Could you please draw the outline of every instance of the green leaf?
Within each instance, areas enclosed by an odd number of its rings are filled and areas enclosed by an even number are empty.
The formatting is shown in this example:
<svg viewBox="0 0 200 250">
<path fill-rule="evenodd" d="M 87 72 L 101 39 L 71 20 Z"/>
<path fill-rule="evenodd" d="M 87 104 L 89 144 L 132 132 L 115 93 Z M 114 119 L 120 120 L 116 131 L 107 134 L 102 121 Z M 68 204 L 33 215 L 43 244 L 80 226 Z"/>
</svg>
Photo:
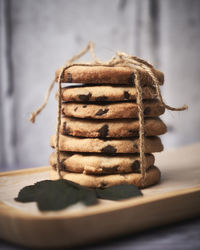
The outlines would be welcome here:
<svg viewBox="0 0 200 250">
<path fill-rule="evenodd" d="M 136 186 L 127 184 L 123 184 L 119 185 L 113 186 L 103 189 L 98 188 L 96 189 L 97 197 L 101 199 L 114 200 L 121 200 L 130 198 L 140 196 L 142 196 L 142 193 Z"/>
<path fill-rule="evenodd" d="M 43 185 L 39 193 L 38 193 L 36 201 L 37 201 L 38 207 L 41 211 L 61 210 L 68 206 L 69 206 L 78 202 L 78 190 L 72 186 L 68 185 L 65 185 L 65 183 L 55 181 L 57 182 L 52 182 L 47 185 Z"/>
<path fill-rule="evenodd" d="M 83 187 L 82 187 L 79 193 L 79 198 L 84 204 L 90 206 L 88 205 L 92 205 L 96 203 L 97 198 L 95 190 L 89 188 Z"/>
<path fill-rule="evenodd" d="M 17 198 L 15 198 L 16 201 L 23 202 L 31 202 L 35 201 L 36 194 L 37 190 L 34 185 L 29 185 L 31 186 L 27 186 L 21 189 L 19 193 Z"/>
<path fill-rule="evenodd" d="M 64 180 L 50 181 L 52 180 L 46 180 L 38 182 L 31 186 L 27 186 L 20 190 L 17 198 L 15 198 L 16 201 L 25 202 L 36 201 L 39 209 L 42 211 L 47 211 L 58 210 L 63 209 L 69 206 L 78 202 L 82 202 L 87 205 L 92 205 L 97 203 L 96 194 L 94 190 L 84 187 L 70 181 Z"/>
</svg>

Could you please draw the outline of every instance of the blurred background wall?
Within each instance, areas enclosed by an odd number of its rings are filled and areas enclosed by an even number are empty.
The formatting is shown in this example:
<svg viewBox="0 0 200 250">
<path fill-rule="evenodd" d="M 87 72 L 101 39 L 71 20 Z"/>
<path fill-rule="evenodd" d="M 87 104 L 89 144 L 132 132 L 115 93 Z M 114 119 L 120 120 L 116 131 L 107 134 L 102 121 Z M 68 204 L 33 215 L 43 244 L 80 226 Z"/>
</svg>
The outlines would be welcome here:
<svg viewBox="0 0 200 250">
<path fill-rule="evenodd" d="M 146 59 L 165 73 L 165 84 L 162 88 L 164 100 L 170 105 L 179 106 L 183 104 L 189 104 L 189 110 L 184 112 L 175 112 L 167 111 L 163 117 L 170 130 L 162 139 L 166 148 L 175 147 L 200 141 L 200 63 L 200 0 L 194 0 L 100 0 L 0 0 L 0 170 L 8 170 L 16 168 L 30 167 L 48 164 L 48 157 L 51 151 L 49 144 L 49 138 L 56 130 L 56 111 L 55 90 L 52 94 L 46 109 L 38 118 L 34 126 L 28 121 L 30 113 L 36 109 L 41 103 L 48 85 L 53 78 L 55 70 L 69 58 L 81 50 L 90 40 L 95 42 L 97 55 L 101 60 L 106 60 L 113 56 L 117 49 Z"/>
</svg>

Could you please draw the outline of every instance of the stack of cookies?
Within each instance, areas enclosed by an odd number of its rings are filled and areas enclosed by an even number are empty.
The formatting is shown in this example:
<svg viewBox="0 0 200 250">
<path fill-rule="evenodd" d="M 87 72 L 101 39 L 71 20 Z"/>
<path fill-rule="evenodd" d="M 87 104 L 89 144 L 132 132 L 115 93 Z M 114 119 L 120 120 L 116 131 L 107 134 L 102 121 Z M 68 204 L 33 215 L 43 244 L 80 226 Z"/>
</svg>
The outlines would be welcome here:
<svg viewBox="0 0 200 250">
<path fill-rule="evenodd" d="M 118 184 L 133 184 L 142 188 L 142 179 L 139 152 L 139 131 L 138 106 L 136 102 L 137 92 L 134 83 L 135 76 L 132 69 L 125 67 L 87 66 L 72 66 L 64 71 L 62 82 L 71 83 L 77 83 L 79 85 L 62 88 L 61 96 L 62 100 L 62 112 L 59 149 L 60 149 L 60 165 L 62 178 L 76 182 L 89 187 L 107 187 Z M 157 152 L 161 152 L 163 148 L 159 135 L 164 134 L 167 130 L 165 125 L 162 120 L 158 117 L 164 113 L 165 109 L 156 97 L 156 92 L 151 78 L 145 70 L 139 69 L 140 83 L 143 91 L 144 119 L 145 140 L 144 138 L 145 166 L 146 173 L 145 178 L 145 186 L 149 186 L 158 183 L 160 179 L 160 172 L 158 168 L 154 166 L 155 157 L 152 153 Z M 56 155 L 54 151 L 50 156 L 51 174 L 51 179 L 59 179 L 56 169 Z M 154 73 L 158 79 L 161 86 L 164 81 L 164 77 L 163 73 L 157 70 L 153 69 Z M 55 149 L 56 139 L 56 135 L 52 135 L 50 144 Z M 56 73 L 58 78 L 59 69 Z"/>
</svg>

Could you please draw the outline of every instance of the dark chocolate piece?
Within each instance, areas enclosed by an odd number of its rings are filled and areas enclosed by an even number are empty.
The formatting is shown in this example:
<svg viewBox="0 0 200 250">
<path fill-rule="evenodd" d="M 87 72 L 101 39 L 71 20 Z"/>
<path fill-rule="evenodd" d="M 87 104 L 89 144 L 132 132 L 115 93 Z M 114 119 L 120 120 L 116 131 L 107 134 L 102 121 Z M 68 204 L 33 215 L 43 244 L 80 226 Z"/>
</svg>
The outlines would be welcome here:
<svg viewBox="0 0 200 250">
<path fill-rule="evenodd" d="M 67 123 L 65 121 L 63 124 L 63 130 L 64 134 L 69 135 L 70 133 L 70 128 L 67 128 Z"/>
<path fill-rule="evenodd" d="M 63 124 L 63 129 L 65 135 L 66 132 L 66 120 Z"/>
<path fill-rule="evenodd" d="M 80 101 L 84 102 L 88 102 L 89 100 L 92 95 L 91 93 L 88 93 L 88 95 L 80 95 L 78 96 L 80 100 Z"/>
<path fill-rule="evenodd" d="M 133 146 L 133 147 L 137 149 L 138 149 L 138 146 L 135 142 Z"/>
<path fill-rule="evenodd" d="M 67 73 L 67 82 L 72 83 L 73 81 L 73 79 L 71 73 Z"/>
<path fill-rule="evenodd" d="M 87 106 L 86 104 L 81 107 L 85 108 L 87 107 Z"/>
<path fill-rule="evenodd" d="M 100 138 L 104 138 L 107 137 L 108 132 L 109 128 L 107 124 L 104 125 L 100 128 L 98 132 L 99 132 L 99 136 Z"/>
<path fill-rule="evenodd" d="M 131 74 L 128 79 L 128 83 L 130 84 L 134 84 L 134 81 L 135 77 L 134 73 L 131 73 Z"/>
<path fill-rule="evenodd" d="M 137 160 L 133 162 L 131 166 L 131 169 L 134 171 L 136 171 L 140 169 L 140 162 Z"/>
<path fill-rule="evenodd" d="M 95 115 L 98 116 L 100 116 L 108 112 L 110 110 L 108 109 L 99 109 Z"/>
<path fill-rule="evenodd" d="M 78 108 L 79 107 L 75 107 L 74 110 L 76 112 Z"/>
<path fill-rule="evenodd" d="M 116 151 L 116 148 L 110 145 L 107 146 L 101 149 L 102 154 L 103 153 L 112 154 L 116 153 L 117 149 Z"/>
<path fill-rule="evenodd" d="M 103 182 L 100 183 L 100 188 L 105 188 L 107 185 L 107 183 Z"/>
<path fill-rule="evenodd" d="M 128 91 L 124 91 L 124 99 L 127 99 L 127 101 L 130 97 L 130 95 Z"/>
</svg>

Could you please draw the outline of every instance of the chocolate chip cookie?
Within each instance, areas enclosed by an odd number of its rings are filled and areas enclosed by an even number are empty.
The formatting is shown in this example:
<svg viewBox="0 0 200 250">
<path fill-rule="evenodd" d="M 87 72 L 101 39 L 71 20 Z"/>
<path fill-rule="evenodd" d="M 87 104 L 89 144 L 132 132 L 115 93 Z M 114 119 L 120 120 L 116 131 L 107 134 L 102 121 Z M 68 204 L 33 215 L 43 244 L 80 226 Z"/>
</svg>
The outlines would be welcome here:
<svg viewBox="0 0 200 250">
<path fill-rule="evenodd" d="M 132 102 L 126 102 L 122 103 L 112 103 L 104 105 L 94 104 L 69 103 L 63 103 L 62 106 L 62 113 L 64 116 L 71 117 L 82 118 L 103 119 L 110 119 L 131 118 L 138 118 L 138 106 L 136 103 Z M 163 114 L 165 110 L 164 106 L 158 101 L 157 100 L 149 101 L 149 100 L 144 102 L 144 116 L 147 117 L 155 117 L 159 116 Z"/>
<path fill-rule="evenodd" d="M 124 184 L 132 184 L 140 188 L 145 187 L 147 187 L 156 184 L 160 181 L 161 174 L 159 169 L 157 167 L 153 166 L 147 169 L 144 181 L 144 186 L 141 184 L 143 184 L 142 179 L 142 175 L 139 173 L 117 174 L 99 176 L 89 175 L 77 173 L 72 173 L 64 171 L 61 171 L 61 175 L 63 179 L 66 179 L 80 184 L 81 185 L 86 186 L 92 188 L 104 188 L 115 185 Z M 53 180 L 59 179 L 58 172 L 57 174 L 56 170 L 52 169 L 50 172 L 50 178 Z"/>
<path fill-rule="evenodd" d="M 60 151 L 83 152 L 88 152 L 108 154 L 125 153 L 139 153 L 139 141 L 138 137 L 134 138 L 126 139 L 100 140 L 102 139 L 92 138 L 80 138 L 69 136 L 64 135 L 60 135 L 60 140 L 59 147 Z M 145 137 L 144 140 L 144 153 L 160 152 L 163 150 L 163 146 L 159 137 L 154 136 L 150 137 Z M 50 142 L 51 147 L 55 147 L 56 143 L 56 135 L 52 135 Z"/>
<path fill-rule="evenodd" d="M 137 95 L 137 91 L 135 87 L 131 87 L 103 86 L 86 86 L 82 87 L 78 86 L 80 87 L 67 87 L 62 89 L 61 93 L 61 97 L 63 101 L 68 102 L 81 102 L 85 103 L 90 102 L 106 102 L 136 100 Z M 154 99 L 156 95 L 155 90 L 152 86 L 146 86 L 142 89 L 143 93 L 143 99 Z"/>
<path fill-rule="evenodd" d="M 83 119 L 71 118 L 63 117 L 61 121 L 61 128 L 60 132 L 65 135 L 77 136 L 82 137 L 112 138 L 117 138 L 128 137 L 139 136 L 139 123 L 138 119 L 132 119 L 110 120 L 93 120 Z M 145 134 L 147 136 L 151 136 L 160 135 L 166 133 L 167 129 L 165 124 L 163 123 L 161 119 L 157 118 L 145 118 L 144 124 Z"/>
<path fill-rule="evenodd" d="M 128 67 L 123 67 L 115 66 L 117 67 L 101 66 L 73 66 L 65 70 L 62 78 L 62 82 L 75 83 L 98 84 L 134 84 L 135 75 L 134 70 Z M 153 81 L 149 74 L 144 70 L 140 68 L 138 68 L 137 67 L 140 78 L 140 82 L 141 86 L 144 85 L 148 84 L 149 85 L 153 85 Z M 160 85 L 164 84 L 164 74 L 156 69 L 152 69 L 155 75 L 158 79 Z M 56 77 L 58 80 L 59 72 L 60 74 L 60 69 L 59 68 L 56 72 Z"/>
<path fill-rule="evenodd" d="M 140 159 L 139 154 L 118 155 L 114 157 L 112 156 L 96 154 L 90 154 L 72 153 L 60 152 L 60 166 L 62 171 L 67 171 L 76 173 L 80 173 L 96 175 L 105 174 L 116 174 L 140 172 Z M 154 156 L 151 154 L 145 154 L 145 170 L 154 164 Z M 57 161 L 55 151 L 50 156 L 50 165 L 56 168 Z"/>
</svg>

